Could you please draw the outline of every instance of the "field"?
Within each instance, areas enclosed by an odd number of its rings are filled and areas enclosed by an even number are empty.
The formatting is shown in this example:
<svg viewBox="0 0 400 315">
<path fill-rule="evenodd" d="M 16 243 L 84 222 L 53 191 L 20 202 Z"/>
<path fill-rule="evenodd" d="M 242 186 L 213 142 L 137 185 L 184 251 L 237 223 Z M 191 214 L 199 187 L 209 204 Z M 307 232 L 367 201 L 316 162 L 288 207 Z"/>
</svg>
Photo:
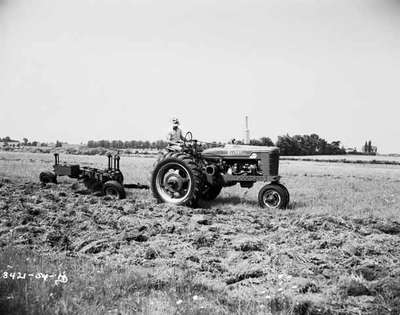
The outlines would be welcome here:
<svg viewBox="0 0 400 315">
<path fill-rule="evenodd" d="M 50 154 L 0 152 L 0 249 L 0 313 L 43 314 L 318 314 L 400 314 L 400 224 L 399 213 L 400 191 L 400 165 L 351 164 L 322 162 L 281 161 L 280 172 L 292 196 L 288 210 L 264 210 L 257 207 L 257 194 L 261 183 L 249 190 L 234 186 L 226 188 L 214 202 L 204 203 L 195 209 L 155 203 L 149 191 L 129 190 L 127 200 L 114 201 L 109 198 L 85 193 L 80 185 L 69 179 L 60 179 L 60 184 L 43 187 L 37 182 L 40 171 L 50 170 L 54 159 Z M 153 158 L 123 157 L 120 164 L 127 183 L 147 183 Z M 106 157 L 63 155 L 60 160 L 98 167 L 106 165 Z M 63 283 L 41 278 L 16 279 L 10 276 L 15 272 L 58 275 L 64 271 L 69 280 Z"/>
<path fill-rule="evenodd" d="M 300 156 L 286 156 L 282 158 L 291 158 L 301 160 L 310 159 L 327 160 L 331 160 L 335 159 L 338 160 L 359 161 L 364 161 L 366 162 L 374 160 L 378 161 L 399 162 L 400 164 L 400 156 L 380 155 L 354 155 L 349 154 L 345 155 L 322 155 Z"/>
</svg>

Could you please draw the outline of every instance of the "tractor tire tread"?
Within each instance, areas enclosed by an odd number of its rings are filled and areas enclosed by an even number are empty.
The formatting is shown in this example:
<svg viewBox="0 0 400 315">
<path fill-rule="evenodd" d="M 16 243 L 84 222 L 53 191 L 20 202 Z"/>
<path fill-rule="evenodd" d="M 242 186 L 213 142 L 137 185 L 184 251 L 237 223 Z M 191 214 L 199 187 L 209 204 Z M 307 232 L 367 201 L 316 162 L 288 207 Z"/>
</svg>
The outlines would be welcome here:
<svg viewBox="0 0 400 315">
<path fill-rule="evenodd" d="M 258 200 L 259 204 L 262 208 L 266 208 L 266 207 L 263 201 L 263 196 L 266 190 L 271 189 L 273 189 L 278 192 L 282 199 L 278 207 L 276 208 L 282 209 L 286 209 L 288 202 L 289 195 L 287 190 L 283 185 L 275 183 L 271 183 L 264 186 L 263 186 L 259 192 L 258 196 Z"/>
<path fill-rule="evenodd" d="M 196 207 L 198 202 L 201 198 L 201 193 L 204 183 L 203 175 L 200 168 L 190 155 L 184 153 L 180 153 L 172 152 L 174 153 L 164 155 L 158 162 L 151 175 L 152 191 L 153 197 L 155 197 L 158 202 L 163 202 L 157 191 L 154 186 L 155 186 L 154 182 L 155 172 L 157 170 L 157 166 L 164 161 L 168 159 L 172 159 L 177 160 L 184 164 L 188 168 L 192 174 L 193 179 L 194 183 L 193 188 L 193 192 L 191 198 L 190 198 L 182 204 L 191 207 Z"/>
</svg>

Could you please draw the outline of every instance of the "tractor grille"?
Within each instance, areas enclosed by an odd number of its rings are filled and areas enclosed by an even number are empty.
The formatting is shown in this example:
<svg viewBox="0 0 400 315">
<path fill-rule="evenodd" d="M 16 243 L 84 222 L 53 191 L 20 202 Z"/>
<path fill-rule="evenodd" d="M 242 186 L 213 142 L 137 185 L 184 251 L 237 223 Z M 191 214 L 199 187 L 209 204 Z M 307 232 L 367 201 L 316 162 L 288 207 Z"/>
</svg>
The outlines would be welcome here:
<svg viewBox="0 0 400 315">
<path fill-rule="evenodd" d="M 269 175 L 273 176 L 277 176 L 279 173 L 279 153 L 277 152 L 272 152 L 271 154 L 270 152 L 269 165 L 269 169 L 270 173 Z"/>
<path fill-rule="evenodd" d="M 277 151 L 270 152 L 268 153 L 266 152 L 259 155 L 260 159 L 259 165 L 262 170 L 263 174 L 263 176 L 278 176 L 279 174 L 279 151 L 275 150 Z"/>
</svg>

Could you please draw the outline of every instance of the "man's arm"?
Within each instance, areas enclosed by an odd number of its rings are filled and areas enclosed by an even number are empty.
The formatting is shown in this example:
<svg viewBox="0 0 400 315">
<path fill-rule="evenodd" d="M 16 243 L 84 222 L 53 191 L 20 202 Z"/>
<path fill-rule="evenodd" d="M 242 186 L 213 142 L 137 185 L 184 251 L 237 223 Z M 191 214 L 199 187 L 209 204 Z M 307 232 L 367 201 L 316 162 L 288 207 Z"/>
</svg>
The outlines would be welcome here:
<svg viewBox="0 0 400 315">
<path fill-rule="evenodd" d="M 186 140 L 184 136 L 183 137 L 183 133 L 181 129 L 180 132 L 180 138 L 183 142 L 184 141 Z"/>
</svg>

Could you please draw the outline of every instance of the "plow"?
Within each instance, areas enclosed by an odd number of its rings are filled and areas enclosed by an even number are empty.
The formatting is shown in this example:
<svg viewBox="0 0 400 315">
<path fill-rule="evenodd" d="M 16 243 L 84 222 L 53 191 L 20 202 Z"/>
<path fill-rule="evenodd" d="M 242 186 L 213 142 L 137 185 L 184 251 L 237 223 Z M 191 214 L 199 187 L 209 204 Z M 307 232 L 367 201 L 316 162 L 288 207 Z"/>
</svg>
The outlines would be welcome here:
<svg viewBox="0 0 400 315">
<path fill-rule="evenodd" d="M 57 177 L 64 176 L 82 181 L 87 188 L 93 191 L 97 191 L 107 195 L 122 199 L 126 197 L 126 188 L 137 189 L 149 189 L 149 185 L 139 184 L 124 184 L 124 177 L 120 169 L 120 157 L 117 153 L 116 155 L 107 154 L 108 162 L 108 167 L 105 169 L 101 169 L 90 167 L 82 167 L 78 164 L 74 164 L 60 163 L 59 158 L 59 153 L 54 153 L 54 160 L 53 171 L 48 171 L 40 173 L 39 178 L 43 184 L 49 183 L 53 183 L 57 184 Z"/>
</svg>

